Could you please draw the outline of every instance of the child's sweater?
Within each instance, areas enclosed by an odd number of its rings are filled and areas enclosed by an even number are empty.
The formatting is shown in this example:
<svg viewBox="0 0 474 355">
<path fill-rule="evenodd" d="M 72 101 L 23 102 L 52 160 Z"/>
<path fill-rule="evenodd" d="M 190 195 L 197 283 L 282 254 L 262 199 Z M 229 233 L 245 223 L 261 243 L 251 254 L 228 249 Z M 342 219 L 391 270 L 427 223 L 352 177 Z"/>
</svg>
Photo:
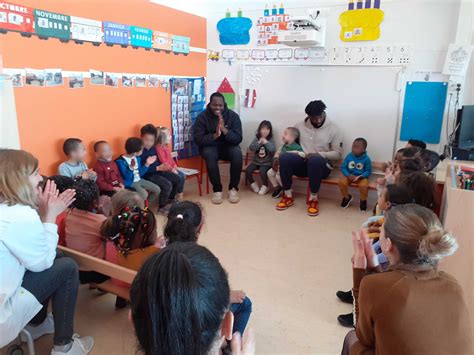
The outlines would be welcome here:
<svg viewBox="0 0 474 355">
<path fill-rule="evenodd" d="M 269 139 L 267 143 L 262 145 L 259 141 L 256 136 L 252 142 L 249 146 L 249 150 L 254 153 L 253 163 L 257 165 L 264 166 L 271 166 L 273 157 L 275 153 L 276 147 L 273 139 Z"/>
<path fill-rule="evenodd" d="M 275 157 L 279 157 L 281 154 L 291 152 L 298 152 L 294 154 L 298 154 L 300 157 L 305 158 L 306 155 L 302 147 L 298 143 L 294 142 L 290 144 L 285 144 L 276 152 Z"/>
<path fill-rule="evenodd" d="M 177 168 L 177 165 L 174 159 L 172 158 L 170 150 L 166 147 L 160 145 L 156 145 L 156 147 L 155 147 L 158 159 L 162 164 L 166 164 L 173 168 L 173 169 Z"/>
<path fill-rule="evenodd" d="M 119 186 L 123 181 L 118 168 L 116 162 L 112 161 L 106 161 L 98 160 L 95 166 L 94 165 L 94 170 L 97 174 L 97 183 L 99 187 L 100 191 L 113 191 L 113 188 Z"/>
<path fill-rule="evenodd" d="M 368 178 L 370 175 L 372 170 L 371 161 L 369 157 L 365 151 L 361 156 L 358 157 L 351 153 L 346 156 L 342 164 L 341 168 L 343 175 L 347 177 L 347 176 L 351 175 L 356 176 L 361 176 L 361 178 Z"/>
<path fill-rule="evenodd" d="M 122 156 L 116 160 L 116 163 L 123 179 L 124 187 L 131 187 L 135 181 L 134 168 L 130 166 L 126 159 Z M 138 172 L 140 177 L 142 177 L 149 171 L 149 167 L 142 165 L 140 157 L 134 157 L 135 161 L 137 165 Z"/>
<path fill-rule="evenodd" d="M 61 163 L 58 168 L 58 174 L 60 175 L 69 177 L 73 179 L 81 176 L 83 172 L 88 170 L 88 168 L 87 164 L 81 161 L 76 164 L 70 164 L 68 161 Z M 92 180 L 95 181 L 95 178 Z"/>
</svg>

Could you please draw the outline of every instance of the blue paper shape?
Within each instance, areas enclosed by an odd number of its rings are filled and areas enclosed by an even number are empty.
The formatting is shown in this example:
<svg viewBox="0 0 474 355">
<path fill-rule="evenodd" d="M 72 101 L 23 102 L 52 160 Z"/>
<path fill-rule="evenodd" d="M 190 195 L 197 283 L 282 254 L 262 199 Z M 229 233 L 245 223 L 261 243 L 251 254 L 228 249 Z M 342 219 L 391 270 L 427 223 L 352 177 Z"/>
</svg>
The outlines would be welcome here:
<svg viewBox="0 0 474 355">
<path fill-rule="evenodd" d="M 412 139 L 422 140 L 427 143 L 436 144 L 440 143 L 440 137 L 445 107 L 448 86 L 446 82 L 407 82 L 406 87 L 402 120 L 400 136 L 400 140 L 405 141 Z"/>
<path fill-rule="evenodd" d="M 250 36 L 249 31 L 252 26 L 252 22 L 250 18 L 244 17 L 230 17 L 221 19 L 217 24 L 217 29 L 219 32 L 219 40 L 222 45 L 244 45 L 250 43 Z"/>
</svg>

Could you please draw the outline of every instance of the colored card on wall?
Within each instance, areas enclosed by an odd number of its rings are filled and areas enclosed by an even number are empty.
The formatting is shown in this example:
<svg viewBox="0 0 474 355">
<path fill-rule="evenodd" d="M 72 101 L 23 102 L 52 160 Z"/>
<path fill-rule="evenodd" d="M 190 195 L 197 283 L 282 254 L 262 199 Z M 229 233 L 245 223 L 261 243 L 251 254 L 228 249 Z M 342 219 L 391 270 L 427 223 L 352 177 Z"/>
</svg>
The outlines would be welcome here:
<svg viewBox="0 0 474 355">
<path fill-rule="evenodd" d="M 172 39 L 170 34 L 168 33 L 158 31 L 154 31 L 153 36 L 153 48 L 167 51 L 171 51 L 172 49 Z"/>
<path fill-rule="evenodd" d="M 35 32 L 38 36 L 45 37 L 53 37 L 65 40 L 70 39 L 71 35 L 71 20 L 69 15 L 61 14 L 37 9 L 34 10 L 35 20 Z"/>
<path fill-rule="evenodd" d="M 448 86 L 446 82 L 407 82 L 405 96 L 400 136 L 400 140 L 407 141 L 410 139 L 416 139 L 421 140 L 427 143 L 436 144 L 440 143 L 440 137 L 445 107 Z"/>
<path fill-rule="evenodd" d="M 111 44 L 118 44 L 124 46 L 128 46 L 129 42 L 130 27 L 127 25 L 111 22 L 103 22 L 104 34 L 104 42 Z"/>
<path fill-rule="evenodd" d="M 185 53 L 185 54 L 189 53 L 190 39 L 189 37 L 179 36 L 172 36 L 172 48 L 173 52 L 178 53 Z"/>
<path fill-rule="evenodd" d="M 71 16 L 71 38 L 78 41 L 86 41 L 96 43 L 102 43 L 103 37 L 102 26 L 102 22 L 100 21 L 79 17 Z"/>
<path fill-rule="evenodd" d="M 132 46 L 148 48 L 152 48 L 153 36 L 153 32 L 151 29 L 135 26 L 130 26 L 130 42 Z"/>
<path fill-rule="evenodd" d="M 3 29 L 13 31 L 17 31 L 25 33 L 32 33 L 34 20 L 33 9 L 22 5 L 13 4 L 4 2 L 0 2 L 0 29 Z"/>
</svg>

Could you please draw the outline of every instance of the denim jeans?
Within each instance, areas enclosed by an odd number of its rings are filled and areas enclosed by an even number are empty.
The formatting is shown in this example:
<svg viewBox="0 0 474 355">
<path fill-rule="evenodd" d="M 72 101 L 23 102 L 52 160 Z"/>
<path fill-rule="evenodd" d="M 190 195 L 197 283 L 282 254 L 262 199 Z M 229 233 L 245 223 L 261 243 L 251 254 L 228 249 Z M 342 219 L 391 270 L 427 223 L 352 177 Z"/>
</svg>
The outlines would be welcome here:
<svg viewBox="0 0 474 355">
<path fill-rule="evenodd" d="M 75 261 L 68 257 L 62 257 L 58 256 L 55 260 L 51 268 L 40 272 L 36 272 L 26 271 L 23 278 L 22 287 L 29 291 L 39 302 L 43 304 L 43 308 L 37 316 L 33 319 L 35 324 L 39 324 L 45 319 L 47 307 L 49 300 L 52 300 L 52 309 L 55 329 L 54 340 L 54 345 L 64 345 L 70 343 L 72 339 L 73 331 L 74 314 L 79 284 L 78 267 Z"/>
<path fill-rule="evenodd" d="M 313 156 L 307 159 L 302 158 L 296 154 L 292 153 L 285 153 L 280 156 L 280 175 L 281 177 L 283 190 L 287 190 L 291 189 L 293 176 L 304 177 L 308 177 L 310 186 L 311 193 L 318 193 L 321 185 L 321 180 L 327 178 L 332 170 L 327 165 L 326 159 L 319 155 Z"/>
<path fill-rule="evenodd" d="M 238 190 L 243 161 L 242 153 L 239 146 L 231 145 L 221 145 L 217 146 L 208 146 L 201 149 L 201 154 L 206 163 L 208 174 L 214 192 L 222 192 L 222 187 L 218 163 L 219 160 L 230 161 L 230 177 L 229 190 L 234 189 Z"/>
<path fill-rule="evenodd" d="M 252 304 L 251 300 L 246 296 L 242 303 L 232 303 L 229 308 L 234 315 L 234 320 L 233 329 L 232 333 L 239 332 L 242 336 L 249 320 L 252 309 Z"/>
</svg>

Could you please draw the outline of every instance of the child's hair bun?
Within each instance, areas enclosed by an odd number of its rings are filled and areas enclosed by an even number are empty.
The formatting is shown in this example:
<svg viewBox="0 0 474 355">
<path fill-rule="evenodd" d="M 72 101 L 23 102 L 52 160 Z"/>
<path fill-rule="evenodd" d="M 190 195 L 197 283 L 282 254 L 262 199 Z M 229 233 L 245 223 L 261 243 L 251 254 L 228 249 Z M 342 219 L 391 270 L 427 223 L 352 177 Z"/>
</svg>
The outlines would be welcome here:
<svg viewBox="0 0 474 355">
<path fill-rule="evenodd" d="M 435 263 L 445 257 L 453 254 L 458 248 L 458 244 L 456 238 L 442 229 L 437 229 L 429 232 L 424 236 L 422 238 L 419 245 L 419 256 L 428 261 L 432 263 Z"/>
</svg>

